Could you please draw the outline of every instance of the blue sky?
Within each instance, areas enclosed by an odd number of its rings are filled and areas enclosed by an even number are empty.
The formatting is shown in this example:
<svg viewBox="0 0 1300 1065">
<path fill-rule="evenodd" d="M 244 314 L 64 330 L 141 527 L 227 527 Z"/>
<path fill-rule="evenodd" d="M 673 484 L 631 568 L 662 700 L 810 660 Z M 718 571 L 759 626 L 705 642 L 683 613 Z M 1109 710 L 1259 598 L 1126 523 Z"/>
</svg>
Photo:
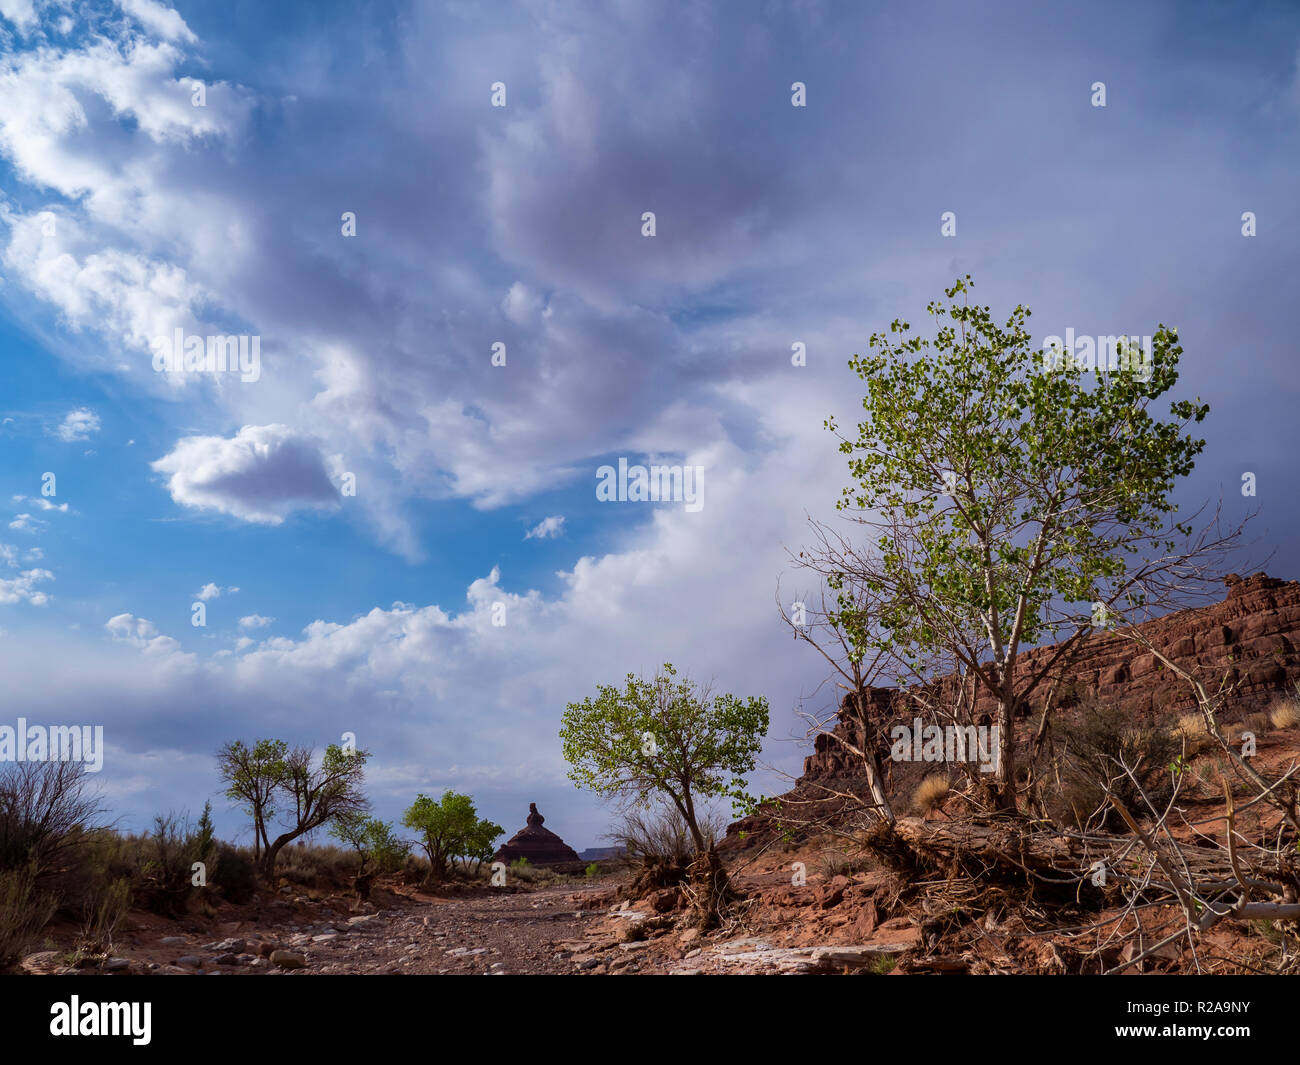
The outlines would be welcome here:
<svg viewBox="0 0 1300 1065">
<path fill-rule="evenodd" d="M 769 697 L 774 718 L 759 789 L 777 791 L 806 751 L 795 708 L 825 703 L 818 663 L 781 628 L 773 596 L 807 514 L 828 518 L 846 473 L 821 421 L 851 418 L 859 391 L 846 361 L 896 315 L 920 323 L 926 302 L 966 271 L 997 312 L 1027 303 L 1037 334 L 1146 334 L 1176 324 L 1185 349 L 1182 391 L 1210 402 L 1206 453 L 1181 493 L 1189 503 L 1222 496 L 1229 516 L 1260 506 L 1256 532 L 1277 576 L 1297 577 L 1295 306 L 1300 16 L 1293 4 L 589 4 L 54 3 L 0 0 L 0 494 L 0 667 L 8 718 L 105 724 L 110 752 L 100 784 L 127 827 L 217 796 L 212 753 L 226 739 L 272 734 L 318 746 L 352 730 L 374 754 L 369 780 L 377 811 L 391 818 L 419 791 L 465 790 L 512 832 L 532 800 L 575 846 L 599 844 L 609 813 L 566 781 L 556 733 L 564 703 L 668 659 L 727 690 Z M 595 469 L 622 456 L 704 466 L 704 508 L 596 501 Z M 155 374 L 150 343 L 179 327 L 193 335 L 244 333 L 261 337 L 261 377 Z M 190 625 L 195 596 L 209 585 L 207 625 Z M 1258 497 L 1240 498 L 1241 472 L 1257 473 Z M 217 799 L 223 829 L 235 835 L 239 819 Z M 790 106 L 793 82 L 806 83 L 807 107 Z M 793 342 L 807 344 L 807 366 L 790 365 Z M 956 236 L 941 236 L 942 213 L 956 213 Z M 656 212 L 656 236 L 641 236 L 644 211 Z M 56 474 L 57 495 L 41 497 L 43 473 Z"/>
</svg>

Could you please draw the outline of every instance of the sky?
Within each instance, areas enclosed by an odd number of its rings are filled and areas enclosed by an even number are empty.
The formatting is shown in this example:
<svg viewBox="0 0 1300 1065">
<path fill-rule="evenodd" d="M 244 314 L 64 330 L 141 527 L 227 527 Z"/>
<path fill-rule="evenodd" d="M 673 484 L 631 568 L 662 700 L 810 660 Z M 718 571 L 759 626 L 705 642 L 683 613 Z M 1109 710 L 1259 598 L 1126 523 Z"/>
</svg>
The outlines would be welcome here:
<svg viewBox="0 0 1300 1065">
<path fill-rule="evenodd" d="M 1300 9 L 1290 3 L 646 3 L 327 3 L 0 0 L 0 720 L 104 726 L 107 754 L 96 783 L 122 828 L 212 802 L 223 836 L 251 838 L 218 783 L 214 753 L 225 741 L 273 736 L 319 748 L 349 733 L 371 754 L 366 785 L 378 815 L 393 820 L 418 792 L 464 791 L 512 834 L 535 801 L 551 827 L 577 848 L 604 844 L 612 812 L 568 781 L 557 732 L 564 705 L 667 661 L 725 691 L 768 698 L 773 719 L 754 791 L 780 793 L 810 748 L 798 710 L 823 711 L 832 699 L 818 658 L 783 626 L 776 598 L 811 517 L 829 520 L 848 473 L 823 420 L 853 424 L 863 387 L 846 363 L 897 316 L 921 326 L 926 304 L 964 273 L 999 318 L 1025 303 L 1035 335 L 1146 335 L 1176 325 L 1185 351 L 1178 396 L 1209 402 L 1205 452 L 1178 495 L 1189 506 L 1221 499 L 1228 518 L 1259 509 L 1252 530 L 1274 576 L 1300 577 L 1295 286 L 1300 267 Z M 620 462 L 702 467 L 700 503 L 599 500 L 599 467 Z M 159 354 L 183 337 L 246 336 L 257 372 L 173 369 Z"/>
</svg>

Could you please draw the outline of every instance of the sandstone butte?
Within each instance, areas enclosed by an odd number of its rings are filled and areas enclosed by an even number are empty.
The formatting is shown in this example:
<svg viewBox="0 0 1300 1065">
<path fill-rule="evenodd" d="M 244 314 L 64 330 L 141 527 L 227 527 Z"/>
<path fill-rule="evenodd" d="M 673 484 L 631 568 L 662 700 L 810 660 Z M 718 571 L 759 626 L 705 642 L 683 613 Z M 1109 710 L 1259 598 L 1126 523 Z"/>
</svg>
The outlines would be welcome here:
<svg viewBox="0 0 1300 1065">
<path fill-rule="evenodd" d="M 544 818 L 538 811 L 535 803 L 531 803 L 525 827 L 508 840 L 494 855 L 494 860 L 509 863 L 524 857 L 531 866 L 554 865 L 580 862 L 579 856 L 559 836 L 543 827 Z"/>
<path fill-rule="evenodd" d="M 1151 645 L 1215 693 L 1226 679 L 1232 690 L 1219 711 L 1220 724 L 1227 725 L 1268 706 L 1300 681 L 1300 582 L 1275 579 L 1261 572 L 1244 579 L 1234 574 L 1225 578 L 1227 597 L 1214 604 L 1172 612 L 1132 627 Z M 1119 707 L 1135 726 L 1169 725 L 1197 707 L 1190 685 L 1159 663 L 1152 653 L 1121 630 L 1090 635 L 1055 691 L 1057 711 L 1065 716 L 1087 698 Z M 826 793 L 821 786 L 865 794 L 865 782 L 853 756 L 828 733 L 816 735 L 813 753 L 805 758 L 802 775 L 786 798 L 810 799 Z M 913 714 L 894 688 L 868 688 L 868 716 L 883 724 L 911 721 Z M 905 794 L 930 767 L 922 763 L 889 764 L 886 747 L 881 752 L 892 775 L 891 793 Z M 840 706 L 834 731 L 860 747 L 862 732 L 846 702 Z M 1051 683 L 1040 685 L 1023 713 L 1036 722 Z M 1024 653 L 1026 670 L 1031 670 L 1053 651 L 1050 644 Z M 746 818 L 727 829 L 732 846 L 740 830 L 755 830 L 763 823 L 759 819 Z M 994 702 L 985 695 L 977 700 L 976 720 L 996 709 Z M 1030 741 L 1031 723 L 1023 718 L 1018 730 L 1018 751 Z"/>
</svg>

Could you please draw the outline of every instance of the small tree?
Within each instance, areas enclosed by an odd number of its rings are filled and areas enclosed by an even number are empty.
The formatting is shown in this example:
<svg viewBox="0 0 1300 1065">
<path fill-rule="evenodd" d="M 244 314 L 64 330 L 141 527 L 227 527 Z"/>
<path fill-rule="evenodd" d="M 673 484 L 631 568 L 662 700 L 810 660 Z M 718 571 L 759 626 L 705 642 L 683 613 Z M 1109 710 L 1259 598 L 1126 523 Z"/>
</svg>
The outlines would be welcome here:
<svg viewBox="0 0 1300 1065">
<path fill-rule="evenodd" d="M 391 822 L 385 822 L 366 816 L 363 812 L 355 811 L 339 815 L 331 826 L 330 834 L 350 846 L 358 853 L 363 871 L 367 865 L 373 863 L 377 873 L 384 874 L 394 873 L 400 869 L 409 851 L 409 845 L 396 836 Z"/>
<path fill-rule="evenodd" d="M 455 793 L 448 788 L 438 802 L 421 793 L 404 814 L 403 824 L 420 832 L 419 843 L 430 861 L 429 881 L 436 884 L 445 880 L 451 869 L 452 859 L 463 856 L 474 859 L 476 863 L 491 857 L 493 841 L 505 832 L 501 826 L 478 818 L 472 797 Z"/>
<path fill-rule="evenodd" d="M 697 686 L 684 676 L 679 682 L 674 666 L 667 664 L 649 681 L 628 673 L 625 687 L 600 686 L 596 697 L 569 704 L 563 715 L 560 736 L 572 781 L 599 794 L 646 807 L 654 797 L 666 797 L 684 820 L 697 855 L 709 849 L 697 805 L 699 801 L 727 796 L 738 802 L 748 802 L 743 775 L 752 772 L 769 724 L 769 706 L 763 697 L 738 698 L 729 694 L 714 695 L 707 686 Z"/>
<path fill-rule="evenodd" d="M 368 900 L 374 875 L 396 872 L 400 869 L 409 851 L 409 845 L 395 837 L 391 824 L 366 816 L 362 811 L 346 811 L 334 819 L 330 829 L 330 834 L 352 847 L 358 854 L 360 864 L 353 884 L 361 900 Z"/>
<path fill-rule="evenodd" d="M 349 750 L 333 744 L 327 746 L 318 765 L 312 766 L 313 750 L 306 747 L 295 748 L 284 760 L 284 770 L 277 784 L 289 816 L 286 830 L 270 842 L 263 859 L 263 874 L 269 880 L 273 880 L 276 857 L 283 847 L 294 840 L 343 816 L 363 811 L 368 804 L 361 790 L 368 753 L 361 750 Z"/>
<path fill-rule="evenodd" d="M 464 846 L 463 857 L 473 863 L 472 874 L 477 875 L 482 863 L 491 860 L 495 852 L 495 841 L 505 832 L 502 826 L 484 819 L 479 821 Z"/>
<path fill-rule="evenodd" d="M 283 740 L 261 739 L 250 747 L 240 740 L 228 743 L 218 751 L 219 775 L 227 785 L 226 796 L 245 805 L 244 810 L 252 818 L 254 835 L 254 858 L 260 862 L 262 855 L 270 848 L 266 826 L 274 816 L 274 797 L 286 773 L 287 745 Z"/>
<path fill-rule="evenodd" d="M 1119 337 L 1116 354 L 1098 352 L 1093 366 L 1062 353 L 1032 349 L 1026 308 L 1017 307 L 1000 327 L 986 308 L 968 303 L 969 277 L 946 290 L 950 303 L 929 305 L 938 326 L 934 340 L 912 336 L 909 324 L 895 320 L 887 333 L 870 337 L 877 354 L 849 361 L 866 385 L 864 417 L 853 435 L 840 435 L 833 418 L 825 424 L 839 437 L 852 479 L 836 507 L 867 528 L 865 542 L 855 544 L 820 527 L 819 543 L 801 556 L 834 593 L 849 588 L 864 592 L 874 609 L 861 614 L 856 594 L 844 597 L 829 618 L 860 658 L 880 649 L 892 657 L 899 678 L 934 679 L 931 664 L 944 659 L 960 670 L 962 686 L 990 696 L 999 732 L 993 799 L 1000 809 L 1016 807 L 1015 723 L 1031 693 L 1068 668 L 1084 637 L 1096 627 L 1170 605 L 1197 583 L 1208 589 L 1208 559 L 1220 557 L 1238 532 L 1194 531 L 1174 518 L 1173 485 L 1190 472 L 1205 443 L 1185 431 L 1206 417 L 1208 405 L 1174 400 L 1163 420 L 1154 408 L 1179 381 L 1177 331 L 1158 327 L 1147 359 Z M 1026 669 L 1024 649 L 1055 641 L 1053 653 Z"/>
</svg>

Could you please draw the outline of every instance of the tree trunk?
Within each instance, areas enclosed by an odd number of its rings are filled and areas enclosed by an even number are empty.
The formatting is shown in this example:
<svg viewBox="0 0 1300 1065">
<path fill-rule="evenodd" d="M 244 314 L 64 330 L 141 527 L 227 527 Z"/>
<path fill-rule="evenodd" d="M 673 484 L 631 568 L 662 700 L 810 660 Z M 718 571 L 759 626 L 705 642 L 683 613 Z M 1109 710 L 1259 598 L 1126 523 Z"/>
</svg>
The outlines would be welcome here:
<svg viewBox="0 0 1300 1065">
<path fill-rule="evenodd" d="M 281 835 L 268 845 L 263 861 L 263 872 L 266 879 L 270 882 L 274 883 L 274 868 L 276 859 L 281 849 L 301 833 L 288 832 Z"/>
<path fill-rule="evenodd" d="M 1016 811 L 1016 786 L 1014 754 L 1014 735 L 1017 700 L 1013 696 L 999 698 L 996 721 L 998 729 L 996 785 L 993 796 L 996 808 L 1005 811 Z"/>
</svg>

